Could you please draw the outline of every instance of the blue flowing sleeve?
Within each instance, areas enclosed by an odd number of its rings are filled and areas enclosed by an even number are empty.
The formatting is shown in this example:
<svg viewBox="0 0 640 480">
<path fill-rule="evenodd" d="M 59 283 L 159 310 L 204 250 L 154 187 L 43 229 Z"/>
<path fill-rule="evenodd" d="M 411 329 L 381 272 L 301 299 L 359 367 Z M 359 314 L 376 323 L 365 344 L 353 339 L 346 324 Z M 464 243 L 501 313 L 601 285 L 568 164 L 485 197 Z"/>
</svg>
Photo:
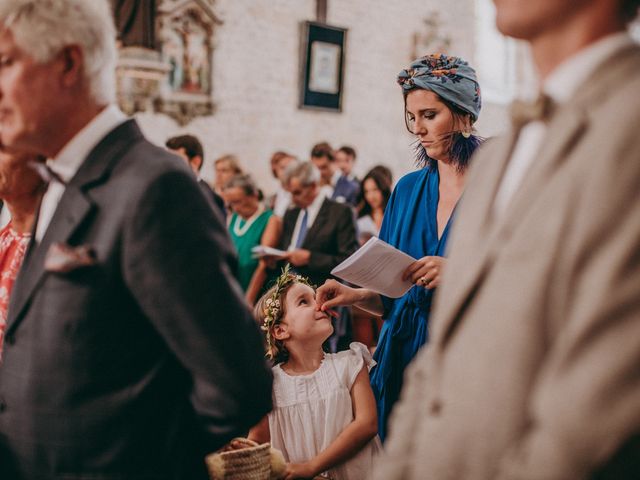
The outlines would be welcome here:
<svg viewBox="0 0 640 480">
<path fill-rule="evenodd" d="M 380 239 L 392 245 L 393 245 L 391 232 L 397 228 L 398 228 L 398 222 L 396 205 L 398 204 L 398 185 L 393 191 L 386 206 L 380 231 L 379 236 Z M 395 299 L 380 295 L 383 306 L 383 311 L 382 318 L 388 318 L 389 313 L 393 307 Z"/>
</svg>

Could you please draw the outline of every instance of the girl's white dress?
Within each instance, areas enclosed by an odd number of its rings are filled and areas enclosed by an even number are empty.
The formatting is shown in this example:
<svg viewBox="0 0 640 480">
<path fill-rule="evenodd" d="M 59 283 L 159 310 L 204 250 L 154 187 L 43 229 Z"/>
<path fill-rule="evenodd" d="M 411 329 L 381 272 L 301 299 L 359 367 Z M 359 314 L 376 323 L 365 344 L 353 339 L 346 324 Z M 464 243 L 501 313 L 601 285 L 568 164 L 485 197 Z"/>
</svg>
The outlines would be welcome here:
<svg viewBox="0 0 640 480">
<path fill-rule="evenodd" d="M 302 463 L 311 459 L 328 447 L 354 419 L 350 391 L 357 375 L 365 364 L 369 369 L 375 364 L 368 349 L 363 344 L 354 342 L 350 344 L 351 349 L 333 354 L 326 354 L 319 368 L 310 375 L 290 376 L 278 365 L 273 367 L 274 380 L 273 387 L 273 397 L 274 409 L 269 415 L 269 423 L 272 446 L 282 451 L 286 461 L 293 463 Z M 381 451 L 380 439 L 376 436 L 358 454 L 342 464 L 326 472 L 333 480 L 362 480 L 371 478 L 374 456 Z"/>
</svg>

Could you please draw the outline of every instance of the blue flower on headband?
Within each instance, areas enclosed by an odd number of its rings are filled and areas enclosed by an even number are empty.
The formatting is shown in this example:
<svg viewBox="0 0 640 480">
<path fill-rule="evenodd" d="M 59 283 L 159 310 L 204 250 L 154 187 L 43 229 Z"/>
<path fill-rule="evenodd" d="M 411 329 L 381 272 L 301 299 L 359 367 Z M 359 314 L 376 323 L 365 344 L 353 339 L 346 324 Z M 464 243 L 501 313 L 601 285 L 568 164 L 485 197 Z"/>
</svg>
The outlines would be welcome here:
<svg viewBox="0 0 640 480">
<path fill-rule="evenodd" d="M 413 89 L 418 88 L 432 91 L 445 100 L 455 105 L 464 111 L 470 114 L 474 121 L 477 120 L 481 107 L 481 96 L 475 70 L 464 60 L 458 57 L 441 54 L 434 54 L 422 57 L 413 61 L 409 68 L 401 71 L 398 75 L 397 81 L 402 87 L 405 93 Z"/>
</svg>

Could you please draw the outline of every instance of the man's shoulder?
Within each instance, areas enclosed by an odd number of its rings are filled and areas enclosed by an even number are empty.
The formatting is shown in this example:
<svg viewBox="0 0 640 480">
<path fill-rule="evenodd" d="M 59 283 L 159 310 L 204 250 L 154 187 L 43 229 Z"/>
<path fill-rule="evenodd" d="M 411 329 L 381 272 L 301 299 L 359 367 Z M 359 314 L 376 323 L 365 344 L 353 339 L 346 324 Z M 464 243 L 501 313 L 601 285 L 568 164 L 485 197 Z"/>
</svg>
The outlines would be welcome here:
<svg viewBox="0 0 640 480">
<path fill-rule="evenodd" d="M 143 137 L 132 143 L 121 152 L 121 157 L 117 166 L 118 172 L 134 178 L 141 183 L 151 182 L 160 177 L 173 174 L 177 176 L 185 176 L 192 177 L 193 173 L 189 170 L 188 166 L 177 157 L 164 149 L 152 143 Z"/>
<path fill-rule="evenodd" d="M 588 121 L 589 127 L 587 131 L 588 138 L 597 138 L 599 142 L 603 142 L 610 148 L 615 148 L 619 145 L 636 145 L 640 142 L 640 138 L 637 134 L 637 126 L 640 122 L 640 62 L 640 46 L 634 45 L 629 47 L 607 63 L 605 72 L 594 74 L 592 81 L 593 85 L 584 85 L 590 97 L 582 98 L 580 105 Z"/>
<path fill-rule="evenodd" d="M 294 208 L 289 208 L 285 213 L 283 218 L 283 222 L 286 223 L 290 222 L 294 223 L 296 220 L 299 214 L 301 209 L 298 207 L 292 207 Z"/>
<path fill-rule="evenodd" d="M 341 180 L 347 185 L 352 188 L 358 188 L 359 184 L 357 180 L 352 179 L 345 175 L 341 177 Z"/>
<path fill-rule="evenodd" d="M 346 203 L 342 203 L 332 199 L 326 196 L 321 207 L 321 210 L 325 209 L 331 213 L 331 215 L 341 215 L 347 213 L 352 214 L 352 209 L 350 205 Z"/>
<path fill-rule="evenodd" d="M 640 97 L 637 93 L 640 85 L 640 45 L 632 44 L 623 49 L 594 71 L 588 79 L 577 92 L 574 100 L 588 111 L 598 108 L 609 108 L 614 109 L 620 106 L 626 109 L 636 109 L 640 104 Z"/>
<path fill-rule="evenodd" d="M 217 201 L 218 196 L 219 197 L 216 193 L 206 181 L 202 179 L 198 179 L 198 184 L 207 197 L 215 201 Z"/>
<path fill-rule="evenodd" d="M 145 137 L 136 121 L 131 119 L 121 123 L 111 130 L 96 146 L 89 155 L 89 159 L 93 156 L 99 158 L 107 156 L 111 162 L 115 160 L 119 168 L 125 167 L 135 169 L 149 169 L 149 173 L 165 170 L 173 170 L 177 167 L 184 166 L 182 161 L 165 149 L 153 144 Z M 184 167 L 179 170 L 186 170 Z"/>
</svg>

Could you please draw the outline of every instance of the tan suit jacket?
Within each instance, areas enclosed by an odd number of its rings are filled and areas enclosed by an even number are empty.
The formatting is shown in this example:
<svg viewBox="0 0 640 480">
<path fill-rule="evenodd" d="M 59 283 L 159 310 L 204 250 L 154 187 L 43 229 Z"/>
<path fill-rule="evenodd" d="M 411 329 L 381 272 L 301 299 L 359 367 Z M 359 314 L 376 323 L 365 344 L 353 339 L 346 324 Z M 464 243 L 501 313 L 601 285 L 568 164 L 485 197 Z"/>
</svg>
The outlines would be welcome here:
<svg viewBox="0 0 640 480">
<path fill-rule="evenodd" d="M 379 463 L 376 479 L 529 479 L 640 478 L 638 439 L 640 428 L 640 48 L 629 46 L 596 71 L 569 103 L 560 107 L 549 121 L 547 139 L 501 219 L 492 218 L 492 204 L 517 135 L 487 142 L 476 157 L 452 235 L 451 252 L 435 307 L 430 343 L 408 370 L 403 396 L 393 416 L 385 461 Z"/>
</svg>

